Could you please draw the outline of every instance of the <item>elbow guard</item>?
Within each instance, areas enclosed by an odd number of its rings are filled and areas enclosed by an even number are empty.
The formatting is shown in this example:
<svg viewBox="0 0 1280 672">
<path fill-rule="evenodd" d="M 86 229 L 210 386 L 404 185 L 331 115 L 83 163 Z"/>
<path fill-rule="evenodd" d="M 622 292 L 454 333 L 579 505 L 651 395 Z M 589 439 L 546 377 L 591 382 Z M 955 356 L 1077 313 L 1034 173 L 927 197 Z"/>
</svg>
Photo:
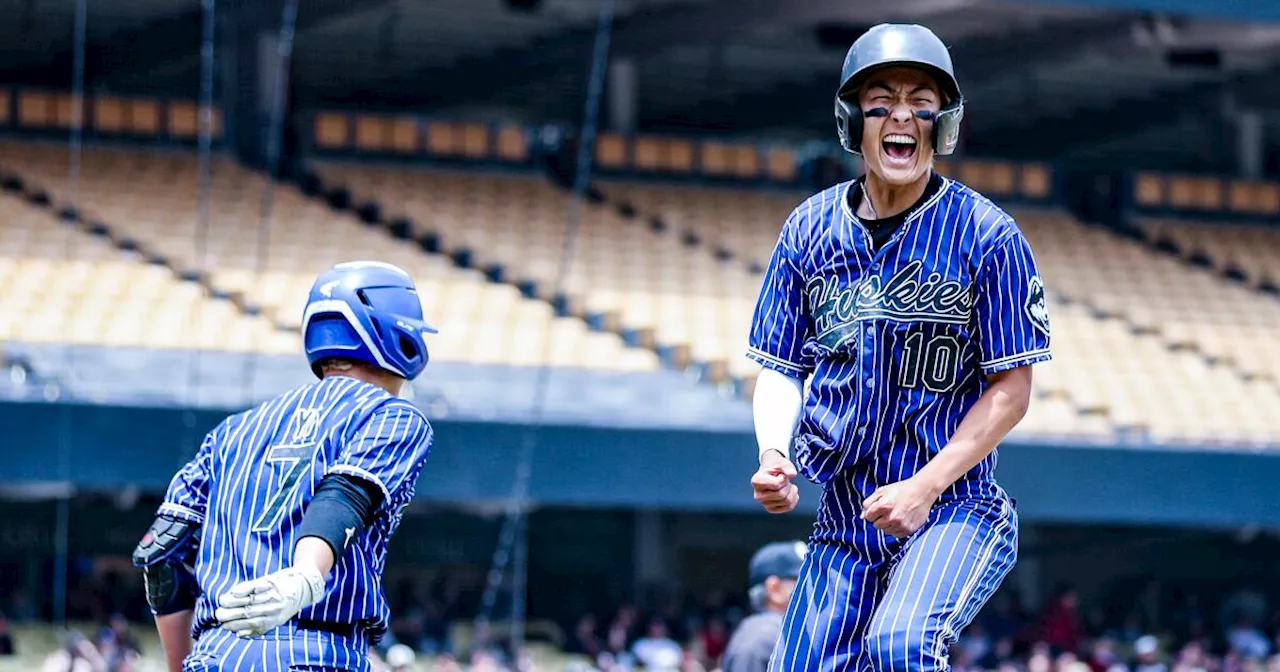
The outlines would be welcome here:
<svg viewBox="0 0 1280 672">
<path fill-rule="evenodd" d="M 200 593 L 193 569 L 198 543 L 199 525 L 162 514 L 156 518 L 134 551 L 132 558 L 134 566 L 142 568 L 147 601 L 154 615 L 164 615 L 192 609 Z"/>
</svg>

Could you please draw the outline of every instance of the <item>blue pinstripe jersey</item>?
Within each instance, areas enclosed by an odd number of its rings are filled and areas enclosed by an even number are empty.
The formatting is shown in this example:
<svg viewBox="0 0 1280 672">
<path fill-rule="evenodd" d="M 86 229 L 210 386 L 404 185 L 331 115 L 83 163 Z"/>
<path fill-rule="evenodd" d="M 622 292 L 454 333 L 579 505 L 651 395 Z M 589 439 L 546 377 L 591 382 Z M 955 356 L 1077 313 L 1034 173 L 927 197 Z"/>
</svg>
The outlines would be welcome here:
<svg viewBox="0 0 1280 672">
<path fill-rule="evenodd" d="M 810 382 L 794 448 L 797 467 L 804 476 L 821 485 L 840 473 L 863 498 L 880 486 L 913 476 L 948 440 L 987 385 L 985 375 L 1050 359 L 1050 332 L 1044 288 L 1030 247 L 1013 219 L 989 200 L 958 182 L 943 177 L 940 189 L 910 213 L 890 239 L 876 252 L 869 233 L 850 208 L 847 190 L 858 181 L 840 183 L 809 198 L 791 213 L 779 234 L 755 309 L 747 354 L 761 365 Z M 994 452 L 943 494 L 942 498 L 1003 495 L 992 478 L 997 456 Z"/>
<path fill-rule="evenodd" d="M 347 474 L 367 480 L 380 488 L 384 498 L 375 521 L 351 541 L 327 581 L 327 596 L 301 612 L 298 618 L 363 626 L 374 640 L 389 626 L 389 609 L 380 584 L 389 540 L 397 529 L 405 506 L 413 499 L 416 483 L 433 440 L 432 428 L 419 409 L 375 386 L 349 377 L 335 376 L 292 390 L 248 411 L 227 418 L 207 435 L 197 455 L 174 476 L 159 512 L 202 524 L 200 547 L 195 572 L 202 594 L 196 605 L 194 622 L 197 633 L 215 625 L 216 598 L 236 583 L 289 567 L 302 514 L 322 479 L 329 474 Z"/>
</svg>

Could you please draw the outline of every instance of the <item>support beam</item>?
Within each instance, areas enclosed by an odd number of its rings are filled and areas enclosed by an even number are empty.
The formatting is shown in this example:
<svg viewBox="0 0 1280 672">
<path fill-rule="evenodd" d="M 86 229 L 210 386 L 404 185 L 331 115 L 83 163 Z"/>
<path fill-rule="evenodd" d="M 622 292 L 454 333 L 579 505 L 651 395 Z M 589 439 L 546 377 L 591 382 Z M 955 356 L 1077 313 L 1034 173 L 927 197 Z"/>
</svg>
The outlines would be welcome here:
<svg viewBox="0 0 1280 672">
<path fill-rule="evenodd" d="M 1262 114 L 1256 110 L 1241 110 L 1236 113 L 1235 121 L 1237 170 L 1240 176 L 1253 179 L 1261 178 L 1263 170 L 1265 157 L 1265 141 Z"/>
<path fill-rule="evenodd" d="M 1073 4 L 1088 8 L 1111 10 L 1122 8 L 1132 10 L 1193 17 L 1208 18 L 1257 23 L 1280 23 L 1280 3 L 1270 2 L 1263 0 L 1218 0 L 1214 2 L 1206 2 L 1202 0 L 1033 0 L 1040 3 L 1054 5 Z"/>
<path fill-rule="evenodd" d="M 637 67 L 635 59 L 630 57 L 614 58 L 610 65 L 608 80 L 608 113 L 609 126 L 612 130 L 620 132 L 633 132 L 637 124 L 639 104 Z"/>
</svg>

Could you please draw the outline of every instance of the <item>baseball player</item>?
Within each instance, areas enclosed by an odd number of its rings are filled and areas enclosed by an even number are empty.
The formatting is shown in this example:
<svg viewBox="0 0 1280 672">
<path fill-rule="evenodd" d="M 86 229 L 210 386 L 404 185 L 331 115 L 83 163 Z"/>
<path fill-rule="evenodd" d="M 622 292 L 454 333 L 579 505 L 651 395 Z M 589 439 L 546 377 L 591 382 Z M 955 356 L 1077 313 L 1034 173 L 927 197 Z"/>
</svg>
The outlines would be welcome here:
<svg viewBox="0 0 1280 672">
<path fill-rule="evenodd" d="M 728 643 L 721 662 L 721 672 L 765 672 L 780 632 L 784 613 L 794 590 L 807 550 L 803 541 L 769 543 L 757 551 L 751 559 L 748 570 L 750 604 L 755 613 L 742 621 Z"/>
<path fill-rule="evenodd" d="M 823 487 L 808 552 L 771 665 L 771 670 L 946 670 L 946 650 L 1001 583 L 1017 559 L 1018 521 L 1014 503 L 994 478 L 997 444 L 1025 416 L 1032 388 L 1032 365 L 1051 358 L 1044 288 L 1027 241 L 1011 217 L 976 191 L 932 171 L 933 157 L 954 151 L 964 104 L 948 50 L 935 34 L 923 26 L 883 24 L 866 31 L 848 50 L 834 107 L 843 148 L 862 155 L 866 176 L 825 189 L 804 202 L 785 220 L 765 276 L 749 337 L 749 356 L 762 365 L 753 403 L 760 467 L 751 479 L 756 498 L 769 513 L 789 512 L 797 505 L 797 473 Z"/>
<path fill-rule="evenodd" d="M 317 277 L 302 320 L 305 351 L 317 380 L 223 421 L 206 436 L 196 456 L 174 476 L 154 522 L 135 552 L 171 671 L 330 670 L 369 672 L 368 648 L 388 627 L 389 609 L 380 585 L 388 543 L 398 526 L 433 441 L 433 430 L 419 409 L 398 396 L 405 381 L 416 378 L 429 362 L 425 335 L 436 331 L 423 320 L 421 303 L 410 275 L 398 267 L 378 262 L 341 263 Z"/>
</svg>

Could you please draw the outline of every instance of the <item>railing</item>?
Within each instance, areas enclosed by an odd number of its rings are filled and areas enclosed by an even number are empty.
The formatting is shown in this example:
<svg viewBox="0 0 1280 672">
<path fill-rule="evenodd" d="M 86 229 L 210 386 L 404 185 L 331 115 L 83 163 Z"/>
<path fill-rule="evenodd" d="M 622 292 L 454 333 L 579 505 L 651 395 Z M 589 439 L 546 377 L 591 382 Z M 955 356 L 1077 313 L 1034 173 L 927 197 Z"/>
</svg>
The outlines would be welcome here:
<svg viewBox="0 0 1280 672">
<path fill-rule="evenodd" d="M 198 105 L 191 100 L 103 95 L 84 96 L 82 111 L 83 129 L 89 137 L 169 141 L 177 143 L 191 143 L 197 139 L 200 127 Z M 67 92 L 25 88 L 19 89 L 0 87 L 0 129 L 39 135 L 69 132 L 75 120 L 76 99 Z M 213 131 L 215 141 L 222 139 L 222 127 L 220 111 L 213 109 Z"/>
<path fill-rule="evenodd" d="M 329 110 L 310 113 L 303 140 L 309 152 L 322 156 L 341 156 L 483 165 L 529 165 L 542 150 L 539 135 L 544 129 L 513 123 L 442 119 L 403 114 L 379 114 Z M 807 159 L 815 155 L 814 145 L 686 136 L 602 133 L 597 138 L 594 170 L 602 176 L 701 180 L 761 185 L 796 186 L 804 181 Z M 1219 218 L 1268 220 L 1280 217 L 1280 183 L 1227 177 L 1139 172 L 1130 176 L 1128 207 L 1139 213 Z M 192 100 L 139 96 L 89 95 L 83 99 L 83 128 L 88 138 L 190 143 L 198 139 L 199 106 Z M 993 198 L 1048 203 L 1060 202 L 1059 173 L 1051 164 L 950 157 L 938 159 L 939 170 Z M 69 132 L 75 120 L 75 97 L 64 91 L 0 86 L 0 130 L 27 135 L 54 135 Z M 213 109 L 213 136 L 216 143 L 223 137 L 222 115 Z"/>
<path fill-rule="evenodd" d="M 1135 211 L 1156 214 L 1177 214 L 1213 218 L 1248 219 L 1274 219 L 1280 216 L 1280 184 L 1261 180 L 1245 180 L 1220 177 L 1143 172 L 1133 175 L 1131 204 Z"/>
</svg>

